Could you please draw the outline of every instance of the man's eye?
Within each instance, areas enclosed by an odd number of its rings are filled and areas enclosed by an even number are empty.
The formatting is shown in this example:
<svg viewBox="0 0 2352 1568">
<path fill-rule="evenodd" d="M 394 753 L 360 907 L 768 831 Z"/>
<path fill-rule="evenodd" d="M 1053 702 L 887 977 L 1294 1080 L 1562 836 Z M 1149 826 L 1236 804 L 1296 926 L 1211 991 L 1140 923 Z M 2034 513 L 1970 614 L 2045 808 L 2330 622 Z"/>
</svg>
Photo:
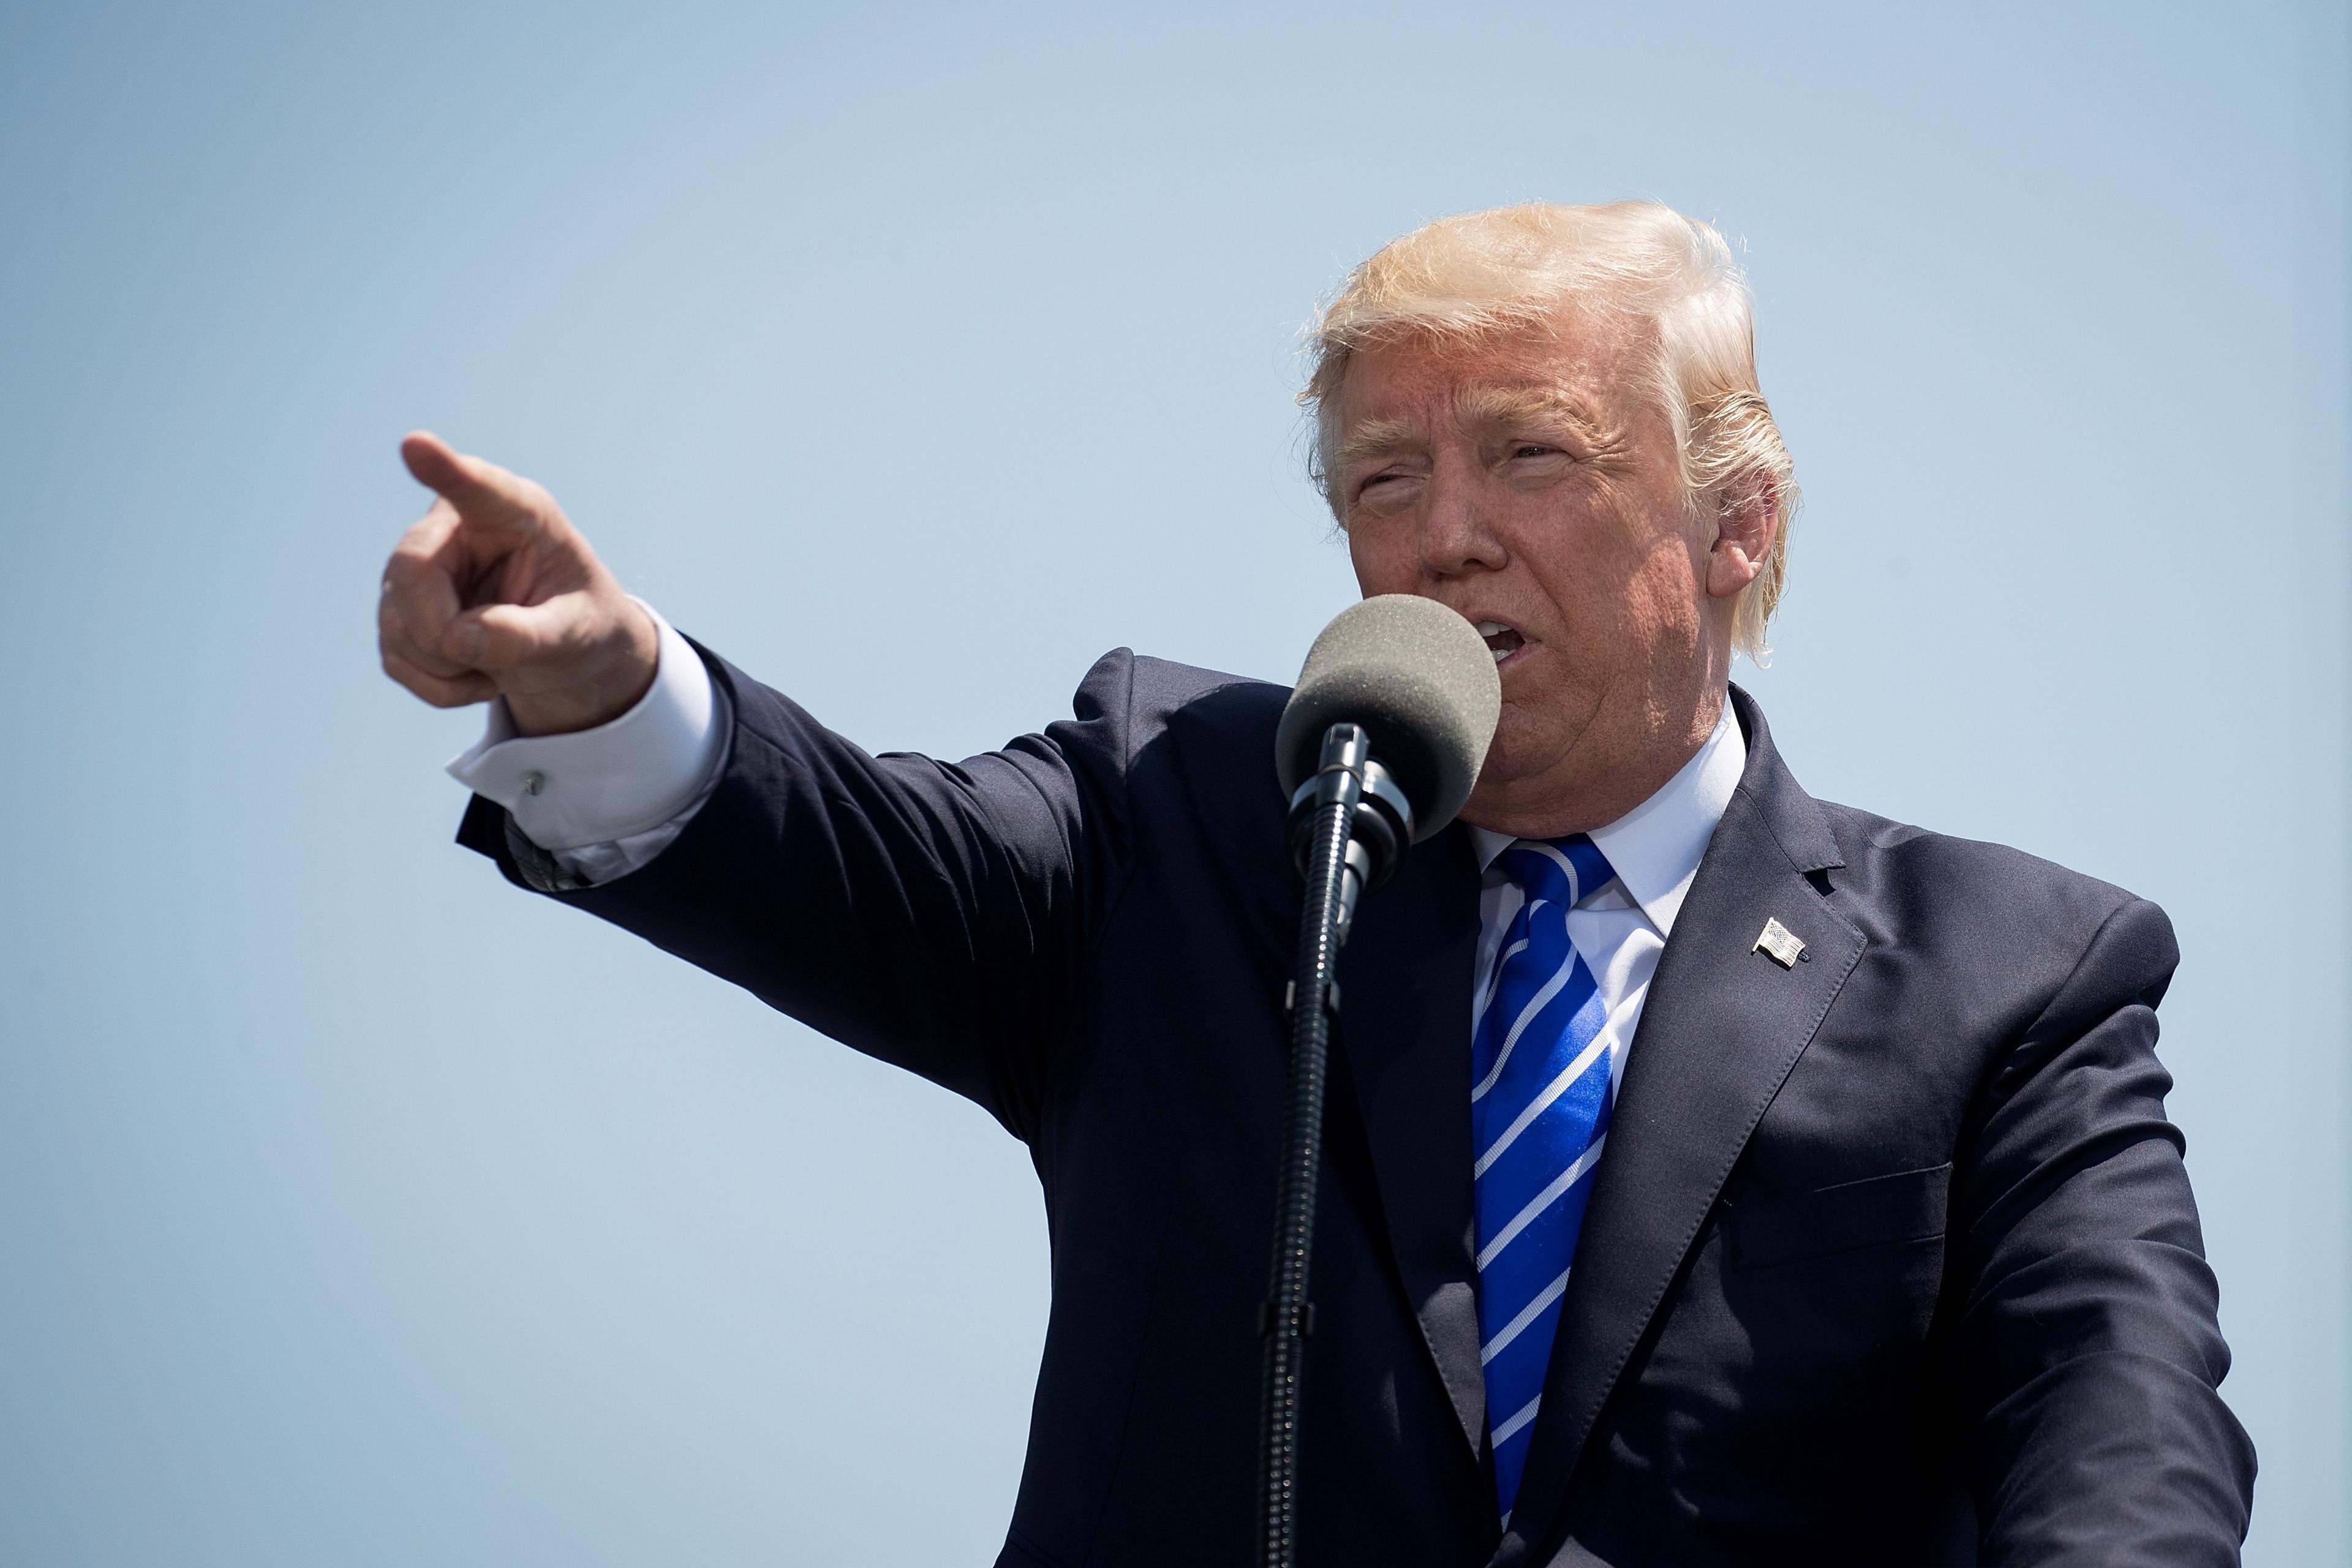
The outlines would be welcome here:
<svg viewBox="0 0 2352 1568">
<path fill-rule="evenodd" d="M 1558 449 L 1538 444 L 1520 444 L 1512 452 L 1513 458 L 1528 458 L 1552 455 Z"/>
</svg>

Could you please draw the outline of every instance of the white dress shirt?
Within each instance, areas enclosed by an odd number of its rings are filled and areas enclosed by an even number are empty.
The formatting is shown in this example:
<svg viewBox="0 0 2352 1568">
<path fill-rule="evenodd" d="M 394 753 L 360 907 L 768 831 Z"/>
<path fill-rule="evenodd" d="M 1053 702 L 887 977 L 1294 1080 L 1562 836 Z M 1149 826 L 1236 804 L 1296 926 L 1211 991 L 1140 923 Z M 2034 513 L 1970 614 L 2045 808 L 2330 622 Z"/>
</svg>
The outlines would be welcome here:
<svg viewBox="0 0 2352 1568">
<path fill-rule="evenodd" d="M 593 730 L 543 737 L 518 737 L 502 699 L 493 703 L 484 739 L 446 765 L 454 778 L 507 809 L 524 836 L 548 851 L 565 873 L 592 884 L 611 880 L 649 862 L 677 837 L 712 792 L 727 763 L 733 720 L 730 706 L 690 646 L 648 605 L 659 630 L 658 666 L 651 689 L 628 712 Z M 1605 1006 L 1613 1074 L 1621 1075 L 1658 959 L 1716 826 L 1727 808 L 1746 764 L 1745 744 L 1727 701 L 1709 739 L 1664 785 L 1627 815 L 1589 835 L 1617 875 L 1585 897 L 1567 916 L 1570 938 L 1593 974 Z M 1524 900 L 1521 891 L 1495 863 L 1512 837 L 1472 827 L 1484 876 L 1480 901 L 1481 933 L 1473 1007 L 1489 975 L 1496 950 Z"/>
<path fill-rule="evenodd" d="M 1613 1089 L 1620 1079 L 1658 960 L 1712 835 L 1726 810 L 1746 765 L 1744 741 L 1727 700 L 1710 736 L 1675 774 L 1633 811 L 1588 835 L 1617 875 L 1587 895 L 1566 914 L 1569 938 L 1593 976 L 1607 1016 L 1602 1034 L 1610 1052 Z M 1480 899 L 1481 934 L 1472 1001 L 1473 1025 L 1500 944 L 1525 900 L 1522 891 L 1496 862 L 1515 838 L 1475 826 L 1470 829 L 1484 873 Z"/>
</svg>

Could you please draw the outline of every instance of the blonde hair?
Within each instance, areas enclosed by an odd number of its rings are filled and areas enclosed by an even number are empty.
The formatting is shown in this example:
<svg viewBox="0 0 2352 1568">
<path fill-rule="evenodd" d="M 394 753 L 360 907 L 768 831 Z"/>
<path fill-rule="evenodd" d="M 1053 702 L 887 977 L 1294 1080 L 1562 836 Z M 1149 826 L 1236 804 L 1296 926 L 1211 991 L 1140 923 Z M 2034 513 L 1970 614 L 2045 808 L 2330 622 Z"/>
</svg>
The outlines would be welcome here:
<svg viewBox="0 0 2352 1568">
<path fill-rule="evenodd" d="M 1729 246 L 1714 227 L 1651 201 L 1595 205 L 1527 204 L 1435 220 L 1392 242 L 1354 269 L 1319 315 L 1308 339 L 1313 370 L 1299 400 L 1317 420 L 1313 475 L 1343 529 L 1347 520 L 1330 475 L 1339 436 L 1339 395 L 1350 358 L 1358 349 L 1403 337 L 1465 340 L 1541 328 L 1568 305 L 1647 321 L 1655 343 L 1646 385 L 1672 421 L 1682 479 L 1693 507 L 1710 503 L 1718 516 L 1765 500 L 1780 522 L 1768 560 L 1735 605 L 1734 646 L 1753 657 L 1763 653 L 1766 628 L 1785 585 L 1787 536 L 1800 500 L 1790 458 L 1758 382 L 1754 363 L 1752 307 L 1746 279 Z"/>
</svg>

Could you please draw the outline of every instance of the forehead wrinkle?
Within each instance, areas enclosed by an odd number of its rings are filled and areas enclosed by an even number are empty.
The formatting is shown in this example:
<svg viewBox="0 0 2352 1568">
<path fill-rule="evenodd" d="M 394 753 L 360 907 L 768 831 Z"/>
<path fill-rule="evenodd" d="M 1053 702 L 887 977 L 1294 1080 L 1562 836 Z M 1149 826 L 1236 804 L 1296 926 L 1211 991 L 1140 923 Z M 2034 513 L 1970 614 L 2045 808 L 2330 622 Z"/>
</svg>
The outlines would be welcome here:
<svg viewBox="0 0 2352 1568">
<path fill-rule="evenodd" d="M 1458 426 L 1465 431 L 1484 427 L 1565 423 L 1589 435 L 1599 435 L 1604 427 L 1586 401 L 1560 387 L 1543 385 L 1505 385 L 1484 384 L 1461 387 L 1454 400 L 1454 417 Z"/>
<path fill-rule="evenodd" d="M 1597 447 L 1612 446 L 1613 428 L 1587 397 L 1557 382 L 1485 382 L 1459 385 L 1451 395 L 1445 417 L 1456 433 L 1468 434 L 1514 426 L 1569 426 Z M 1427 446 L 1431 438 L 1424 421 L 1416 416 L 1391 415 L 1358 419 L 1348 426 L 1335 453 L 1335 465 L 1342 468 Z"/>
</svg>

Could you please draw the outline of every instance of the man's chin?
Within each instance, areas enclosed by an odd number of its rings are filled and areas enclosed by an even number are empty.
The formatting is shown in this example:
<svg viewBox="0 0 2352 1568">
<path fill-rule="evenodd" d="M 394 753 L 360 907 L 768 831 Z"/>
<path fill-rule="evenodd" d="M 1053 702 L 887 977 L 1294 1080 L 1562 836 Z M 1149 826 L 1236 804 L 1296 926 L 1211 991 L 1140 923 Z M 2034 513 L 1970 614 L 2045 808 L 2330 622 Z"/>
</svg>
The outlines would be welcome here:
<svg viewBox="0 0 2352 1568">
<path fill-rule="evenodd" d="M 1507 702 L 1501 724 L 1481 768 L 1479 777 L 1460 815 L 1465 823 L 1521 837 L 1549 837 L 1580 828 L 1591 784 L 1571 755 L 1573 745 L 1554 735 L 1539 737 L 1520 731 Z"/>
<path fill-rule="evenodd" d="M 1488 766 L 1482 768 L 1479 778 L 1460 814 L 1461 819 L 1474 826 L 1493 827 L 1498 831 L 1519 831 L 1507 826 L 1526 818 L 1530 807 L 1538 804 L 1542 793 L 1536 781 L 1517 772 L 1495 766 L 1491 754 Z"/>
<path fill-rule="evenodd" d="M 1471 799 L 1475 802 L 1486 795 L 1497 798 L 1523 796 L 1545 777 L 1558 773 L 1564 748 L 1557 743 L 1546 744 L 1507 699 L 1503 705 L 1498 725 L 1481 766 L 1478 780 Z"/>
</svg>

